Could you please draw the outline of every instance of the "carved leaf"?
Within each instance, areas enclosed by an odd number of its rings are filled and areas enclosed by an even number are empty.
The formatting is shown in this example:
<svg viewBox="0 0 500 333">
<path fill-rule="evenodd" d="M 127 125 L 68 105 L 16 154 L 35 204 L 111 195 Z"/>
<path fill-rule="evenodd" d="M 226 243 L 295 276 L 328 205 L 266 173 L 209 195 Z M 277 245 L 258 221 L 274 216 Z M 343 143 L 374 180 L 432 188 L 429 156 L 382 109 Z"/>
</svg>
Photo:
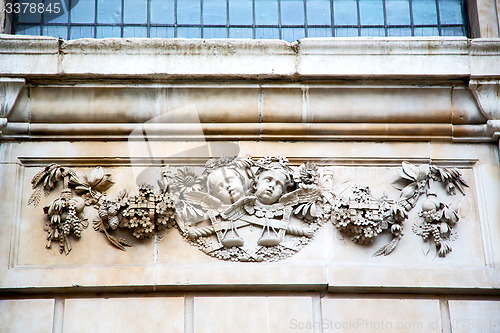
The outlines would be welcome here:
<svg viewBox="0 0 500 333">
<path fill-rule="evenodd" d="M 91 172 L 89 180 L 90 185 L 93 187 L 98 184 L 103 180 L 104 176 L 104 171 L 101 166 L 98 166 Z"/>
<path fill-rule="evenodd" d="M 401 198 L 405 199 L 409 198 L 413 196 L 417 188 L 417 185 L 414 183 L 410 183 L 409 185 L 402 189 L 401 196 Z"/>
<path fill-rule="evenodd" d="M 412 164 L 407 162 L 403 162 L 402 165 L 403 173 L 400 173 L 401 176 L 406 179 L 414 181 L 417 179 L 419 172 L 419 168 L 418 168 Z M 406 175 L 407 177 L 403 176 Z"/>
<path fill-rule="evenodd" d="M 401 190 L 404 188 L 409 185 L 410 181 L 408 179 L 404 178 L 398 178 L 398 179 L 394 181 L 391 183 L 393 187 L 399 190 Z"/>
<path fill-rule="evenodd" d="M 92 188 L 95 190 L 101 192 L 103 192 L 107 190 L 113 186 L 114 184 L 115 183 L 110 180 L 111 176 L 110 174 L 106 174 L 102 180 L 97 185 Z"/>
<path fill-rule="evenodd" d="M 390 242 L 378 250 L 373 254 L 373 256 L 377 256 L 384 255 L 385 256 L 389 254 L 395 249 L 399 242 L 400 238 L 398 237 L 396 238 L 395 238 Z"/>
</svg>

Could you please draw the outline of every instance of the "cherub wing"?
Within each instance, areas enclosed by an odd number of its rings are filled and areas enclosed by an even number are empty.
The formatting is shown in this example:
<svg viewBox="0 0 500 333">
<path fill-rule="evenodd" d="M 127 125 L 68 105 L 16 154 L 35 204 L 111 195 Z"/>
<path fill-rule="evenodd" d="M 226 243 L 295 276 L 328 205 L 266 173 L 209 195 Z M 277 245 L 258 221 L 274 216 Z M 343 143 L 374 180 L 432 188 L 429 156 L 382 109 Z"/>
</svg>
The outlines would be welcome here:
<svg viewBox="0 0 500 333">
<path fill-rule="evenodd" d="M 254 203 L 256 199 L 257 198 L 253 196 L 249 196 L 240 199 L 226 209 L 221 215 L 224 219 L 230 220 L 233 221 L 239 218 L 245 214 L 245 213 L 249 213 L 249 208 L 252 209 Z M 252 208 L 250 208 L 251 205 Z"/>
<path fill-rule="evenodd" d="M 202 209 L 207 210 L 213 209 L 217 209 L 221 208 L 222 204 L 222 202 L 217 198 L 207 193 L 201 192 L 185 192 L 184 195 L 185 200 L 191 204 L 196 204 L 201 205 Z"/>
<path fill-rule="evenodd" d="M 302 203 L 313 201 L 317 199 L 320 195 L 320 192 L 318 188 L 313 188 L 311 189 L 298 189 L 292 192 L 283 195 L 279 202 L 286 206 L 293 206 Z"/>
</svg>

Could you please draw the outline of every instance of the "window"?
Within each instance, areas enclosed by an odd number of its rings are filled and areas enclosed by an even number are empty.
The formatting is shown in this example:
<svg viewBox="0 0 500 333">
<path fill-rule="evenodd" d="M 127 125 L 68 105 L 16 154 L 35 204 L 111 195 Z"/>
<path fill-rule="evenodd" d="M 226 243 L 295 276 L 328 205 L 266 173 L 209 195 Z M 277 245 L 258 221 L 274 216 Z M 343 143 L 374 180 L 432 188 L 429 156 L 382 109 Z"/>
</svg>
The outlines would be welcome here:
<svg viewBox="0 0 500 333">
<path fill-rule="evenodd" d="M 18 0 L 11 5 L 21 4 L 21 10 L 13 13 L 12 34 L 44 35 L 72 39 L 88 37 L 92 38 L 121 37 L 197 38 L 227 38 L 282 39 L 291 41 L 307 37 L 398 36 L 468 36 L 468 27 L 465 0 Z M 60 13 L 41 11 L 23 10 L 24 2 L 35 3 L 38 8 L 55 8 L 57 3 L 61 9 Z"/>
</svg>

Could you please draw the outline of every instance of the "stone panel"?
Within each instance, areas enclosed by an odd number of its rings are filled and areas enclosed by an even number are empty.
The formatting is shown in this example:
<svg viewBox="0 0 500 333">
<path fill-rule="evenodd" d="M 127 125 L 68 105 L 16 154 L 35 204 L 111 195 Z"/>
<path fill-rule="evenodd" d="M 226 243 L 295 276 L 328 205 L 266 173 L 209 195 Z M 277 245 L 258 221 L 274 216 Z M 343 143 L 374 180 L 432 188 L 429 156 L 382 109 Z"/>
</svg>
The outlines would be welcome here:
<svg viewBox="0 0 500 333">
<path fill-rule="evenodd" d="M 0 300 L 0 315 L 1 331 L 5 333 L 33 332 L 48 333 L 52 333 L 54 309 L 54 300 L 44 299 L 31 299 L 29 300 Z"/>
<path fill-rule="evenodd" d="M 496 332 L 500 332 L 500 301 L 497 300 L 493 301 L 459 300 L 448 300 L 452 332 L 454 333 L 469 332 L 486 332 L 491 333 Z"/>
<path fill-rule="evenodd" d="M 269 296 L 267 297 L 194 297 L 194 332 L 218 333 L 227 332 L 249 333 L 252 332 L 265 332 L 269 333 L 280 332 L 296 332 L 295 322 L 313 322 L 312 303 L 311 297 L 277 297 Z"/>
<path fill-rule="evenodd" d="M 337 332 L 375 332 L 380 331 L 409 332 L 441 332 L 442 325 L 441 321 L 439 301 L 430 299 L 405 299 L 363 298 L 358 299 L 334 297 L 326 297 L 322 299 L 322 317 L 323 331 L 328 332 L 329 330 Z"/>
<path fill-rule="evenodd" d="M 142 331 L 154 333 L 172 332 L 173 333 L 184 332 L 184 299 L 181 297 L 141 297 L 131 298 L 85 299 L 66 299 L 65 306 L 63 329 L 64 333 L 113 332 L 119 333 L 128 332 L 140 332 Z"/>
</svg>

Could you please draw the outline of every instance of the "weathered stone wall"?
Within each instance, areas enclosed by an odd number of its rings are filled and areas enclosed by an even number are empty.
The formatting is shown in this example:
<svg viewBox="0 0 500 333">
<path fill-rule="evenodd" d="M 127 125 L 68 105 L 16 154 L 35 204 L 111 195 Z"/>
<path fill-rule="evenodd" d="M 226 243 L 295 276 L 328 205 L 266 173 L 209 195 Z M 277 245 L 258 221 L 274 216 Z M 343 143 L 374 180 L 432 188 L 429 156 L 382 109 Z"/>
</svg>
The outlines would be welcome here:
<svg viewBox="0 0 500 333">
<path fill-rule="evenodd" d="M 0 40 L 0 86 L 2 129 L 0 181 L 0 289 L 0 321 L 7 332 L 31 331 L 74 332 L 100 331 L 205 332 L 308 332 L 392 330 L 414 332 L 500 331 L 499 313 L 500 217 L 500 170 L 498 157 L 499 83 L 499 41 L 490 39 L 308 39 L 292 44 L 277 41 L 99 40 L 60 41 L 43 37 L 2 36 Z M 468 184 L 464 194 L 450 196 L 438 185 L 437 194 L 447 204 L 459 205 L 460 219 L 454 228 L 458 237 L 451 244 L 453 251 L 443 258 L 412 232 L 412 224 L 419 222 L 420 200 L 404 224 L 404 236 L 391 255 L 373 257 L 374 252 L 390 240 L 390 234 L 382 234 L 370 245 L 354 244 L 330 223 L 325 223 L 312 241 L 294 256 L 279 262 L 235 262 L 218 260 L 189 245 L 177 229 L 164 230 L 151 239 L 136 240 L 124 231 L 121 235 L 133 243 L 124 253 L 109 244 L 103 234 L 91 228 L 97 213 L 90 205 L 84 209 L 91 223 L 79 240 L 73 239 L 70 255 L 60 254 L 56 245 L 46 250 L 45 216 L 42 207 L 50 203 L 62 187 L 61 183 L 36 207 L 28 204 L 33 176 L 52 161 L 86 175 L 100 165 L 116 184 L 106 192 L 111 197 L 124 188 L 135 194 L 141 181 L 155 185 L 162 165 L 202 167 L 207 158 L 225 155 L 286 156 L 294 169 L 307 160 L 318 164 L 321 173 L 333 172 L 333 190 L 348 185 L 370 186 L 374 198 L 398 199 L 401 193 L 392 186 L 403 161 L 457 169 Z"/>
</svg>

